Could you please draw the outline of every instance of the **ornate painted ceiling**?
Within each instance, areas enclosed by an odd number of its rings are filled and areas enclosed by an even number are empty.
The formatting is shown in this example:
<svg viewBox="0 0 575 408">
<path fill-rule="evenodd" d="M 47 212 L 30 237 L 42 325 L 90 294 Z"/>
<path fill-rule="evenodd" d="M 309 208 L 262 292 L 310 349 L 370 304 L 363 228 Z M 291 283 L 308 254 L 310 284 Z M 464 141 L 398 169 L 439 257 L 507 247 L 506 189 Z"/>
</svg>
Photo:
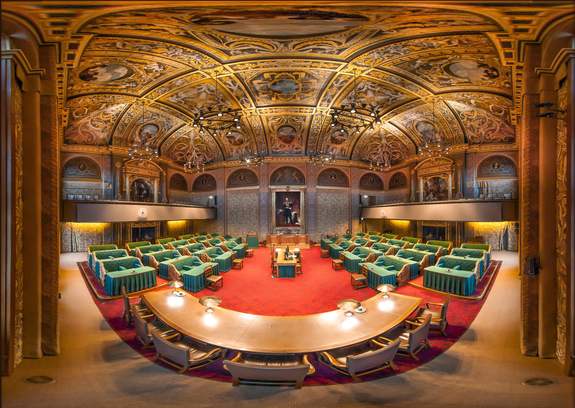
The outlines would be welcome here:
<svg viewBox="0 0 575 408">
<path fill-rule="evenodd" d="M 60 107 L 63 127 L 62 150 L 126 153 L 130 145 L 147 141 L 171 166 L 180 167 L 193 155 L 214 166 L 237 161 L 241 156 L 257 154 L 268 157 L 300 158 L 322 152 L 333 154 L 338 160 L 364 163 L 387 152 L 395 167 L 416 160 L 420 147 L 429 141 L 448 141 L 453 153 L 491 148 L 512 150 L 518 148 L 514 113 L 519 101 L 516 96 L 521 71 L 520 42 L 536 39 L 543 25 L 574 11 L 569 2 L 554 2 L 544 6 L 513 6 L 510 2 L 484 7 L 465 5 L 404 6 L 400 4 L 356 5 L 297 4 L 243 5 L 239 2 L 199 5 L 195 2 L 159 3 L 155 5 L 113 2 L 75 4 L 2 2 L 3 12 L 19 19 L 28 19 L 45 41 L 62 43 Z M 378 110 L 382 118 L 380 126 L 361 127 L 359 133 L 331 129 L 330 109 L 353 102 Z M 241 113 L 240 130 L 201 135 L 193 125 L 195 116 L 216 105 Z"/>
</svg>

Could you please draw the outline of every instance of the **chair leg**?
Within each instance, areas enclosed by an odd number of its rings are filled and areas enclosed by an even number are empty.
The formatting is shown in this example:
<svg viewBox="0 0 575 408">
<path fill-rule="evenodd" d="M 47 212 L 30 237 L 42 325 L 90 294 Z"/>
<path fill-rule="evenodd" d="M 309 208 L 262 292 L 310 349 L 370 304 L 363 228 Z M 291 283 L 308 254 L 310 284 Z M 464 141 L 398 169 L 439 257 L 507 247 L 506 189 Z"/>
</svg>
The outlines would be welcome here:
<svg viewBox="0 0 575 408">
<path fill-rule="evenodd" d="M 157 362 L 160 357 L 160 353 L 156 353 L 156 354 L 152 360 L 152 362 Z"/>
<path fill-rule="evenodd" d="M 232 380 L 233 380 L 232 385 L 235 386 L 239 386 L 240 384 L 239 378 L 237 377 L 233 377 Z"/>
<path fill-rule="evenodd" d="M 295 388 L 297 389 L 301 389 L 303 385 L 303 380 L 297 380 L 295 384 Z"/>
<path fill-rule="evenodd" d="M 394 371 L 397 371 L 398 370 L 397 367 L 393 361 L 390 361 L 389 364 L 390 368 Z"/>
</svg>

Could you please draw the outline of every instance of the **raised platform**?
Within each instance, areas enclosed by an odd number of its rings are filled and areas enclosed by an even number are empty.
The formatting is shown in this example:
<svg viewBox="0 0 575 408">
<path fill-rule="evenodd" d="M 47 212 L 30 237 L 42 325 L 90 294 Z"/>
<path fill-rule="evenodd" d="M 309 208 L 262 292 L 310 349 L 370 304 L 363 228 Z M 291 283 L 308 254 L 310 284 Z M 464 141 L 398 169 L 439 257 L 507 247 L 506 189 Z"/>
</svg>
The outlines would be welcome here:
<svg viewBox="0 0 575 408">
<path fill-rule="evenodd" d="M 289 246 L 301 248 L 310 248 L 309 241 L 309 234 L 268 234 L 266 241 L 266 247 L 284 247 Z"/>
</svg>

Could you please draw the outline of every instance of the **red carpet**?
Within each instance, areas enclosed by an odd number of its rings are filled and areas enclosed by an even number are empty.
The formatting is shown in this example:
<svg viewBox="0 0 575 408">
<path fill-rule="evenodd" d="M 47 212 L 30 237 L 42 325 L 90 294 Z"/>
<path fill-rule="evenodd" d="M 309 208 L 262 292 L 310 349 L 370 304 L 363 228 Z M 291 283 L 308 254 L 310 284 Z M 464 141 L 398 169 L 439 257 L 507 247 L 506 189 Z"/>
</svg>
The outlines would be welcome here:
<svg viewBox="0 0 575 408">
<path fill-rule="evenodd" d="M 270 256 L 270 248 L 255 248 L 253 258 L 245 258 L 243 270 L 232 270 L 223 274 L 225 285 L 216 293 L 223 301 L 220 307 L 248 313 L 266 315 L 299 315 L 319 313 L 336 309 L 337 301 L 346 298 L 352 298 L 361 301 L 372 297 L 377 292 L 369 288 L 354 290 L 350 283 L 349 273 L 343 269 L 335 271 L 331 268 L 331 258 L 320 258 L 320 247 L 302 250 L 303 259 L 302 264 L 303 274 L 294 279 L 271 279 Z M 393 359 L 399 369 L 395 372 L 386 370 L 363 377 L 364 382 L 404 372 L 426 363 L 444 352 L 459 339 L 476 317 L 487 296 L 480 301 L 473 301 L 452 299 L 449 307 L 447 337 L 437 333 L 431 333 L 429 338 L 433 348 L 422 350 L 419 354 L 420 362 L 398 355 Z M 141 344 L 134 336 L 133 326 L 126 328 L 121 316 L 123 311 L 123 299 L 101 302 L 91 293 L 96 304 L 109 324 L 125 342 L 142 355 L 151 360 L 155 354 L 154 348 L 142 350 Z M 306 377 L 304 385 L 324 385 L 353 382 L 351 378 L 338 373 L 318 362 L 314 355 L 310 355 L 310 360 L 316 368 L 316 373 Z M 223 381 L 231 381 L 231 377 L 219 361 L 207 367 L 187 372 L 188 375 Z M 408 285 L 395 290 L 399 293 L 423 298 L 422 307 L 426 302 L 441 301 L 445 297 Z M 497 274 L 500 268 L 501 261 L 494 261 L 482 282 L 486 282 L 491 274 Z M 192 295 L 198 298 L 215 293 L 210 290 L 205 290 Z M 175 372 L 175 369 L 163 363 L 157 363 Z M 78 264 L 90 272 L 86 262 Z M 229 358 L 232 358 L 235 352 L 231 352 Z"/>
</svg>

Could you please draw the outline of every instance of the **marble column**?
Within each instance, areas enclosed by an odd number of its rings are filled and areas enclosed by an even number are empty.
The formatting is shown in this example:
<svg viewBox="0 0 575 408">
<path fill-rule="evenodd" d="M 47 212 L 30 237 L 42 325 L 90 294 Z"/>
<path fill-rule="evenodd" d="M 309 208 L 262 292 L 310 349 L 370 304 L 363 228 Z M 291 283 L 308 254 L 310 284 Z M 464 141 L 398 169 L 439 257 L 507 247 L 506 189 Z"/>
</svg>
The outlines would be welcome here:
<svg viewBox="0 0 575 408">
<path fill-rule="evenodd" d="M 158 179 L 156 178 L 154 178 L 154 203 L 158 203 Z"/>
<path fill-rule="evenodd" d="M 128 201 L 130 200 L 130 191 L 129 176 L 126 170 L 125 171 L 125 200 Z"/>
</svg>

